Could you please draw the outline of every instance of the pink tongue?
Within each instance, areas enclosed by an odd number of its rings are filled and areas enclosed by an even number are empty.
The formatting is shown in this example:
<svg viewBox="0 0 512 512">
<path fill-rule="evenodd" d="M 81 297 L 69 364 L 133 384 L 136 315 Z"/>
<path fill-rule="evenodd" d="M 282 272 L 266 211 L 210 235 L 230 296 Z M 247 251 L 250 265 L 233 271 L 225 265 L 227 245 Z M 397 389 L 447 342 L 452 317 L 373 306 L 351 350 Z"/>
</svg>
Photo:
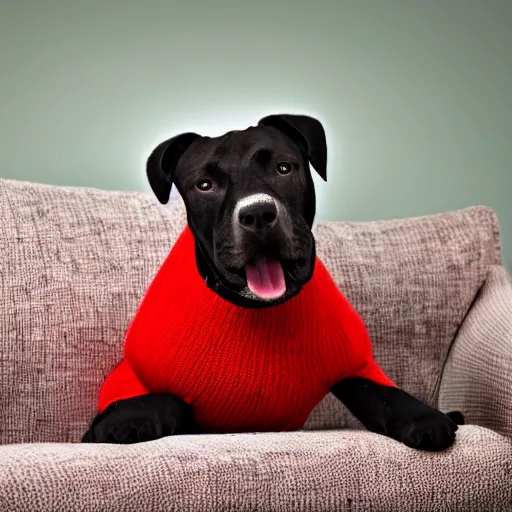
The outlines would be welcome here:
<svg viewBox="0 0 512 512">
<path fill-rule="evenodd" d="M 246 265 L 246 274 L 248 286 L 251 292 L 260 298 L 266 300 L 270 300 L 280 298 L 286 291 L 286 287 L 283 269 L 279 261 L 265 256 L 258 256 L 254 262 Z"/>
</svg>

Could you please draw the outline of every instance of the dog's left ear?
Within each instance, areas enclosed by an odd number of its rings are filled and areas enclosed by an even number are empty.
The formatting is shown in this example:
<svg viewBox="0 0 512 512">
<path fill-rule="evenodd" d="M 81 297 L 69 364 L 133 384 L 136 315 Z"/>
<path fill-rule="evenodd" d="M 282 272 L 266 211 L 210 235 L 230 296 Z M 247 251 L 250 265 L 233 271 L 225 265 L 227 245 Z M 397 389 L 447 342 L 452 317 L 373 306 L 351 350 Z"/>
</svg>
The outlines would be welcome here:
<svg viewBox="0 0 512 512">
<path fill-rule="evenodd" d="M 147 161 L 146 169 L 148 180 L 152 189 L 161 204 L 165 204 L 168 202 L 173 182 L 174 172 L 180 158 L 188 148 L 200 135 L 193 133 L 184 133 L 165 141 L 158 145 L 152 152 Z"/>
<path fill-rule="evenodd" d="M 317 119 L 307 116 L 283 114 L 281 115 L 272 115 L 261 119 L 258 123 L 261 126 L 270 126 L 284 133 L 296 143 L 297 143 L 307 156 L 309 161 L 324 181 L 327 181 L 327 147 L 325 133 L 323 126 Z"/>
</svg>

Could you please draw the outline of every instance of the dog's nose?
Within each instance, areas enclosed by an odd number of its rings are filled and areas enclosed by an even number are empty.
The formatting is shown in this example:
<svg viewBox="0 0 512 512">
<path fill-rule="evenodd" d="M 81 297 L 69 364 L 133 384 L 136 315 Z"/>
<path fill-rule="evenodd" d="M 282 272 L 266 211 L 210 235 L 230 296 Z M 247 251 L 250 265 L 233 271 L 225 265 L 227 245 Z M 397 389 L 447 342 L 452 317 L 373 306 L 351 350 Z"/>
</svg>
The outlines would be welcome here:
<svg viewBox="0 0 512 512">
<path fill-rule="evenodd" d="M 276 225 L 278 216 L 277 208 L 275 202 L 263 202 L 261 203 L 254 203 L 241 208 L 239 212 L 239 225 L 245 230 L 256 234 L 260 234 L 270 230 Z"/>
</svg>

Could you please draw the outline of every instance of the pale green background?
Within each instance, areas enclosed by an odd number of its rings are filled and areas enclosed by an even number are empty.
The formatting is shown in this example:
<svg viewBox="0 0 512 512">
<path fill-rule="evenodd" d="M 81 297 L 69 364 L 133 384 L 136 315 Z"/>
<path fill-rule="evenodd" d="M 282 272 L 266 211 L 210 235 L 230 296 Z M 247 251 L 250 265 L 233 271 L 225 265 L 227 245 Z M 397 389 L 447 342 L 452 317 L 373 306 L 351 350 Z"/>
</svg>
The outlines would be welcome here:
<svg viewBox="0 0 512 512">
<path fill-rule="evenodd" d="M 49 183 L 147 190 L 143 164 L 151 148 L 163 138 L 188 129 L 212 135 L 253 123 L 261 116 L 279 111 L 315 114 L 326 124 L 329 146 L 329 183 L 318 183 L 320 218 L 357 220 L 389 218 L 431 213 L 477 204 L 490 204 L 500 214 L 507 265 L 512 265 L 512 1 L 426 0 L 288 1 L 184 1 L 0 0 L 0 128 L 1 176 Z"/>
</svg>

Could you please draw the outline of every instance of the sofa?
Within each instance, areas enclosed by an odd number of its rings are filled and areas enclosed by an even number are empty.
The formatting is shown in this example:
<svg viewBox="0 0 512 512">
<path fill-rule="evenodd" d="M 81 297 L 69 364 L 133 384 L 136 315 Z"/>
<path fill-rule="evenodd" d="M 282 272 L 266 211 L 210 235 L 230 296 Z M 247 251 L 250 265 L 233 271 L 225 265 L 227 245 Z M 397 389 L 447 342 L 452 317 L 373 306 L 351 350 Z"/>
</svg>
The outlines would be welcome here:
<svg viewBox="0 0 512 512">
<path fill-rule="evenodd" d="M 512 511 L 512 280 L 502 265 L 497 215 L 488 207 L 478 207 L 408 219 L 371 222 L 320 222 L 314 228 L 318 252 L 337 284 L 363 318 L 372 337 L 375 359 L 401 388 L 444 411 L 461 410 L 467 423 L 459 428 L 455 445 L 443 453 L 415 451 L 393 440 L 366 431 L 331 394 L 318 405 L 301 431 L 282 433 L 180 436 L 129 446 L 79 443 L 95 413 L 100 385 L 122 357 L 124 334 L 149 283 L 187 221 L 180 198 L 163 207 L 149 194 L 43 185 L 0 179 L 0 511 L 211 511 L 358 511 Z"/>
</svg>

